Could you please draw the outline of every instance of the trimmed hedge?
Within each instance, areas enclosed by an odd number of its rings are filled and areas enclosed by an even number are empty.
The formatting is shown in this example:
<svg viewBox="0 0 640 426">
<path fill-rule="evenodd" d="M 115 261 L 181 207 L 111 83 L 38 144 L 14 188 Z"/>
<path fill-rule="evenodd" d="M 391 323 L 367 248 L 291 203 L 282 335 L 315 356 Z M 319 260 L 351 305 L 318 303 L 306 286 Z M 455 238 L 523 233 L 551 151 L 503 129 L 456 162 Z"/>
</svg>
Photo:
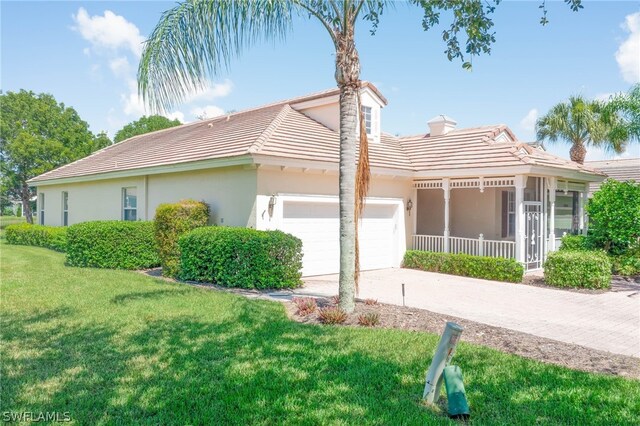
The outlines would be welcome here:
<svg viewBox="0 0 640 426">
<path fill-rule="evenodd" d="M 610 288 L 612 264 L 609 258 L 604 252 L 598 251 L 559 251 L 550 253 L 544 265 L 544 277 L 546 284 L 559 287 L 600 288 Z"/>
<path fill-rule="evenodd" d="M 568 234 L 563 236 L 561 240 L 561 244 L 558 250 L 567 251 L 582 251 L 589 250 L 587 245 L 588 243 L 586 237 L 583 235 L 572 235 Z"/>
<path fill-rule="evenodd" d="M 161 204 L 157 207 L 154 220 L 155 226 L 155 237 L 160 256 L 163 275 L 173 277 L 179 274 L 180 252 L 178 241 L 179 237 L 187 232 L 196 228 L 206 226 L 209 218 L 209 208 L 206 203 L 193 200 L 181 200 L 180 202 L 171 204 Z"/>
<path fill-rule="evenodd" d="M 158 266 L 160 262 L 154 236 L 154 227 L 153 222 L 104 221 L 94 221 L 76 224 L 69 227 L 67 233 L 67 252 L 66 263 L 71 266 L 122 269 L 144 269 Z"/>
<path fill-rule="evenodd" d="M 67 228 L 63 227 L 54 227 L 50 226 L 34 225 L 25 223 L 6 226 L 5 231 L 6 239 L 9 244 L 35 246 L 43 247 L 62 252 L 66 252 L 67 238 Z"/>
<path fill-rule="evenodd" d="M 513 259 L 509 259 L 445 253 L 410 250 L 405 253 L 403 267 L 428 271 L 483 279 L 517 283 L 522 282 L 524 271 L 523 265 Z"/>
<path fill-rule="evenodd" d="M 280 288 L 293 288 L 301 286 L 302 250 L 302 242 L 298 238 L 280 231 L 260 231 L 246 228 L 224 227 L 213 226 L 195 229 L 180 238 L 179 243 L 181 254 L 180 279 L 213 283 L 221 286 L 253 289 Z"/>
</svg>

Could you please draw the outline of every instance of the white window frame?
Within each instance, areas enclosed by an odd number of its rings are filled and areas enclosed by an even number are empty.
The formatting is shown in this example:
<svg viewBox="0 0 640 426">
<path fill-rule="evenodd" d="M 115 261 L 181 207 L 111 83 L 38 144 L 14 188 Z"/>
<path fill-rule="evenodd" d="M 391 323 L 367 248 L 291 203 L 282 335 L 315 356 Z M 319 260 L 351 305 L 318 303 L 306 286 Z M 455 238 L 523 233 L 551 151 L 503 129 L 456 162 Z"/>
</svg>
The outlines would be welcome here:
<svg viewBox="0 0 640 426">
<path fill-rule="evenodd" d="M 121 193 L 122 215 L 122 220 L 137 221 L 138 216 L 137 213 L 137 187 L 133 186 L 131 187 L 123 187 Z M 127 198 L 127 190 L 135 190 L 136 194 L 135 193 L 136 201 L 136 207 L 127 206 L 126 202 Z M 127 219 L 126 211 L 133 211 L 135 216 L 134 220 Z"/>
<path fill-rule="evenodd" d="M 509 190 L 507 193 L 507 238 L 514 237 L 515 235 L 515 221 L 516 217 L 515 204 L 515 191 Z"/>
<path fill-rule="evenodd" d="M 62 191 L 62 226 L 68 226 L 68 191 Z"/>
<path fill-rule="evenodd" d="M 369 106 L 363 105 L 361 107 L 362 111 L 362 115 L 364 119 L 364 122 L 367 136 L 368 135 L 372 135 L 373 133 L 373 108 Z"/>
<path fill-rule="evenodd" d="M 45 217 L 45 194 L 43 193 L 39 193 L 38 204 L 38 222 L 40 225 L 44 225 Z"/>
</svg>

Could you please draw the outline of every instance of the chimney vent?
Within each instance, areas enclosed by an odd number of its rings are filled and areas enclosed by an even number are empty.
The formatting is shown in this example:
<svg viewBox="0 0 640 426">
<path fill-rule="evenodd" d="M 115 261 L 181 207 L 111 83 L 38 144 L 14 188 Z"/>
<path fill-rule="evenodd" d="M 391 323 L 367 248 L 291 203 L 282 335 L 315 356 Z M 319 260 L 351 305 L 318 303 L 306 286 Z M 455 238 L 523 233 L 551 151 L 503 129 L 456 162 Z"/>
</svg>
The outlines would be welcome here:
<svg viewBox="0 0 640 426">
<path fill-rule="evenodd" d="M 445 135 L 456 128 L 457 122 L 453 119 L 445 115 L 438 115 L 427 122 L 430 130 L 430 136 L 440 136 Z"/>
</svg>

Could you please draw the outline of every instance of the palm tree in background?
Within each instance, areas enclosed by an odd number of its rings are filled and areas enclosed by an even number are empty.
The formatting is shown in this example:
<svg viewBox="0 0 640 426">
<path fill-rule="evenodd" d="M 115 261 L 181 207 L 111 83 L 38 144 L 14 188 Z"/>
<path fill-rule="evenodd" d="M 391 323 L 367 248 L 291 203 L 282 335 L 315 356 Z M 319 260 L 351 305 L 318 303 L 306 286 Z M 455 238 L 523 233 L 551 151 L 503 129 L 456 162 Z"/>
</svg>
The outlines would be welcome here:
<svg viewBox="0 0 640 426">
<path fill-rule="evenodd" d="M 619 138 L 612 140 L 609 136 L 612 128 L 619 119 L 614 113 L 607 120 L 604 115 L 605 102 L 587 99 L 582 96 L 572 96 L 566 101 L 553 106 L 547 114 L 537 120 L 536 125 L 537 139 L 541 141 L 545 140 L 554 143 L 560 140 L 570 143 L 570 159 L 575 162 L 583 164 L 586 156 L 588 146 L 600 147 L 620 153 L 625 151 L 626 141 Z"/>
<path fill-rule="evenodd" d="M 230 66 L 230 61 L 259 40 L 283 40 L 290 30 L 294 16 L 305 16 L 321 24 L 332 40 L 335 50 L 335 79 L 339 88 L 340 122 L 339 198 L 340 209 L 340 269 L 339 288 L 340 306 L 348 312 L 353 312 L 358 273 L 357 236 L 357 222 L 363 208 L 369 181 L 368 158 L 366 133 L 359 128 L 359 115 L 360 63 L 355 41 L 355 27 L 360 20 L 368 23 L 374 34 L 382 14 L 393 2 L 386 0 L 188 0 L 165 12 L 145 44 L 138 71 L 139 91 L 152 110 L 163 111 L 185 100 L 187 95 L 207 87 L 209 79 Z M 471 69 L 471 62 L 465 61 L 467 57 L 490 52 L 490 47 L 495 40 L 490 17 L 500 0 L 471 0 L 459 1 L 437 0 L 408 0 L 410 4 L 418 7 L 423 15 L 422 24 L 425 31 L 438 24 L 441 12 L 450 12 L 451 25 L 443 31 L 442 36 L 446 44 L 445 52 L 449 60 L 460 59 L 464 68 Z M 565 0 L 574 12 L 582 8 L 580 0 Z M 545 14 L 540 23 L 546 24 L 546 9 Z M 460 33 L 464 41 L 457 40 Z"/>
</svg>

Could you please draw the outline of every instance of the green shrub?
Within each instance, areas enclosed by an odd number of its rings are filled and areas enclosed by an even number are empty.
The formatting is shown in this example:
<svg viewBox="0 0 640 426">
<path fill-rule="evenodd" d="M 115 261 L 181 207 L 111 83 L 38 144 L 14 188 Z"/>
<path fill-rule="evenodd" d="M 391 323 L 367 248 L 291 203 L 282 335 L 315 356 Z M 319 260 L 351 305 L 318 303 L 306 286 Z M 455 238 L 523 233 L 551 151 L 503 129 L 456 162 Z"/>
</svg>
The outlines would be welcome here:
<svg viewBox="0 0 640 426">
<path fill-rule="evenodd" d="M 181 254 L 180 279 L 214 283 L 226 287 L 251 288 L 292 288 L 301 286 L 302 243 L 298 238 L 280 231 L 261 231 L 244 228 L 222 227 L 203 227 L 191 231 L 180 238 L 179 243 Z"/>
<path fill-rule="evenodd" d="M 8 225 L 5 229 L 7 242 L 10 244 L 19 245 L 37 246 L 51 249 L 62 252 L 66 252 L 67 236 L 67 228 L 63 227 L 54 227 L 50 226 L 34 225 L 26 223 Z"/>
<path fill-rule="evenodd" d="M 589 250 L 587 240 L 584 235 L 574 235 L 568 234 L 563 236 L 561 240 L 561 244 L 558 250 L 569 251 L 580 251 Z"/>
<path fill-rule="evenodd" d="M 612 266 L 609 257 L 603 251 L 559 251 L 549 253 L 546 261 L 544 264 L 544 274 L 545 282 L 550 285 L 559 287 L 600 288 L 610 288 Z"/>
<path fill-rule="evenodd" d="M 153 222 L 102 221 L 95 221 L 76 224 L 69 227 L 67 234 L 67 264 L 73 266 L 120 269 L 143 269 L 158 266 L 160 262 L 154 237 L 154 227 Z"/>
<path fill-rule="evenodd" d="M 589 229 L 588 238 L 590 246 L 603 249 L 607 252 L 614 255 L 621 255 L 638 243 L 640 236 L 640 182 L 629 181 L 623 182 L 609 179 L 604 183 L 587 204 L 586 208 L 589 216 Z"/>
<path fill-rule="evenodd" d="M 157 207 L 154 221 L 155 225 L 155 235 L 160 257 L 163 275 L 172 277 L 177 276 L 179 271 L 180 253 L 178 242 L 180 236 L 196 228 L 206 226 L 209 218 L 209 208 L 206 203 L 193 200 L 183 200 L 179 202 L 171 204 L 162 204 Z"/>
<path fill-rule="evenodd" d="M 612 263 L 612 269 L 613 273 L 626 276 L 639 275 L 640 273 L 640 243 L 622 255 L 614 256 L 610 256 Z"/>
<path fill-rule="evenodd" d="M 452 254 L 410 250 L 405 253 L 403 264 L 405 268 L 419 269 L 427 271 L 492 280 L 511 282 L 521 282 L 523 277 L 524 271 L 523 265 L 513 259 L 496 258 L 488 257 L 474 256 L 463 254 Z"/>
</svg>

